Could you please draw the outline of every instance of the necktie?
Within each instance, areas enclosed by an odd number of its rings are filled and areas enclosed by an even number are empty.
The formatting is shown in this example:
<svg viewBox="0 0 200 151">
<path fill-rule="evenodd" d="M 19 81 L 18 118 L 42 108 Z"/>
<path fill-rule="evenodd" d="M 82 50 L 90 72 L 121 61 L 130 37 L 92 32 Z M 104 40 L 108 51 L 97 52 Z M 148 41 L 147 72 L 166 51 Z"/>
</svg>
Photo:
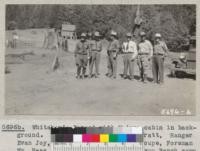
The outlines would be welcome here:
<svg viewBox="0 0 200 151">
<path fill-rule="evenodd" d="M 126 52 L 128 52 L 129 46 L 129 42 L 127 42 L 126 48 Z"/>
<path fill-rule="evenodd" d="M 82 51 L 84 52 L 85 51 L 84 44 L 83 42 L 82 44 Z"/>
</svg>

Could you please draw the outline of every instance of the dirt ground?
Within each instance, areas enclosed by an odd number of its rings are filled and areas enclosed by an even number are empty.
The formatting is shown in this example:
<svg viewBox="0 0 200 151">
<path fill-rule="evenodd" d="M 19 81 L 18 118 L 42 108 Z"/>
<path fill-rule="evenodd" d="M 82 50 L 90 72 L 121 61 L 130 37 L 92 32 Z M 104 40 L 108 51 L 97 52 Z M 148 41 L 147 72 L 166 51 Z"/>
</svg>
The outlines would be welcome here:
<svg viewBox="0 0 200 151">
<path fill-rule="evenodd" d="M 146 84 L 140 82 L 138 78 L 139 73 L 137 65 L 135 65 L 135 75 L 137 80 L 133 81 L 123 79 L 118 75 L 117 79 L 113 80 L 105 76 L 107 70 L 106 53 L 102 52 L 100 68 L 100 78 L 77 80 L 75 76 L 76 69 L 74 61 L 74 57 L 73 53 L 62 52 L 59 56 L 61 66 L 57 71 L 53 72 L 50 71 L 51 65 L 54 57 L 55 51 L 40 49 L 34 49 L 24 48 L 15 50 L 11 49 L 6 49 L 6 54 L 20 53 L 25 52 L 33 52 L 33 55 L 26 55 L 23 59 L 12 55 L 6 57 L 6 65 L 11 72 L 12 73 L 6 74 L 6 82 L 5 111 L 7 115 L 161 115 L 162 109 L 177 109 L 180 111 L 190 110 L 192 114 L 195 114 L 195 80 L 190 78 L 180 78 L 182 79 L 168 77 L 169 72 L 167 66 L 169 61 L 166 59 L 165 79 L 165 83 L 162 85 L 153 84 L 151 81 L 152 75 L 150 69 L 149 76 L 150 81 Z M 121 55 L 118 58 L 118 74 L 121 74 L 123 70 L 123 64 Z"/>
</svg>

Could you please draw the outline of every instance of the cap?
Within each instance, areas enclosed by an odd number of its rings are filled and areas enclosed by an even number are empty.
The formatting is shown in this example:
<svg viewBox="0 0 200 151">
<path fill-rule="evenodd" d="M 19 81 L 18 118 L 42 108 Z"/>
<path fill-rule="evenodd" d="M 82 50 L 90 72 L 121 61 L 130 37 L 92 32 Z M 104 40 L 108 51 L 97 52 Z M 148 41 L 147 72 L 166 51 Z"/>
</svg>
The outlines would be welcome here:
<svg viewBox="0 0 200 151">
<path fill-rule="evenodd" d="M 87 34 L 83 33 L 82 32 L 81 37 L 86 37 L 86 35 Z"/>
<path fill-rule="evenodd" d="M 160 33 L 156 33 L 155 36 L 157 38 L 161 38 L 162 37 Z"/>
<path fill-rule="evenodd" d="M 100 34 L 97 30 L 94 34 L 94 36 L 99 37 L 100 35 Z"/>
<path fill-rule="evenodd" d="M 146 36 L 146 33 L 144 32 L 140 32 L 140 36 Z"/>
<path fill-rule="evenodd" d="M 112 36 L 117 36 L 117 32 L 116 32 L 112 30 L 111 33 Z"/>
<path fill-rule="evenodd" d="M 132 37 L 132 34 L 131 33 L 127 33 L 126 36 L 127 37 Z"/>
</svg>

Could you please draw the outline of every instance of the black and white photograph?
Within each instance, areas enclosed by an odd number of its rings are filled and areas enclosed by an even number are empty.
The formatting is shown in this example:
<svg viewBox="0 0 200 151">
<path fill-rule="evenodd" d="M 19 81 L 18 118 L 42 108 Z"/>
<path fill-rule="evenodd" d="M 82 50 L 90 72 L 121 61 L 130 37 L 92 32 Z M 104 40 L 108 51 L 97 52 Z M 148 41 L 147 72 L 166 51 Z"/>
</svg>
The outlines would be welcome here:
<svg viewBox="0 0 200 151">
<path fill-rule="evenodd" d="M 5 115 L 53 115 L 76 116 L 187 116 L 194 116 L 196 113 L 196 4 L 123 4 L 66 4 L 7 4 L 5 10 Z"/>
</svg>

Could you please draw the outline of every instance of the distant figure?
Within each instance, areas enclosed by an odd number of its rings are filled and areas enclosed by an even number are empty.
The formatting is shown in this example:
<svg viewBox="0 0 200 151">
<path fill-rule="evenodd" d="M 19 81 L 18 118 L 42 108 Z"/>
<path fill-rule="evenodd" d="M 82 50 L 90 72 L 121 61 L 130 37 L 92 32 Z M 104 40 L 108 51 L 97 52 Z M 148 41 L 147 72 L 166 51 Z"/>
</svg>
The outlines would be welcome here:
<svg viewBox="0 0 200 151">
<path fill-rule="evenodd" d="M 63 36 L 63 43 L 62 41 L 63 50 L 68 51 L 68 41 L 66 36 Z"/>
<path fill-rule="evenodd" d="M 123 41 L 122 47 L 123 57 L 124 65 L 124 69 L 123 78 L 126 79 L 128 78 L 127 73 L 129 69 L 130 77 L 129 75 L 130 80 L 134 80 L 134 73 L 133 75 L 134 65 L 135 59 L 137 56 L 137 45 L 132 39 L 132 35 L 131 33 L 127 33 L 126 35 L 127 39 L 124 43 Z"/>
<path fill-rule="evenodd" d="M 19 38 L 19 37 L 17 33 L 18 32 L 13 32 L 12 35 L 12 48 L 17 48 L 17 42 Z"/>
<path fill-rule="evenodd" d="M 145 83 L 147 82 L 147 70 L 148 70 L 150 65 L 150 61 L 152 57 L 153 53 L 153 47 L 150 41 L 146 39 L 146 34 L 145 32 L 141 32 L 140 35 L 140 39 L 141 37 L 138 47 L 139 47 L 138 54 L 138 63 L 140 71 L 141 81 Z"/>
<path fill-rule="evenodd" d="M 57 49 L 56 50 L 56 52 L 54 60 L 52 65 L 52 69 L 55 70 L 58 68 L 59 68 L 60 64 L 59 59 L 59 53 L 61 52 L 62 48 L 62 37 L 59 29 L 56 29 L 55 31 L 53 44 L 52 47 L 53 48 Z"/>
<path fill-rule="evenodd" d="M 49 30 L 49 26 L 44 32 L 44 37 L 43 48 L 46 49 L 48 48 L 48 42 Z"/>
<path fill-rule="evenodd" d="M 185 40 L 184 44 L 181 44 L 180 48 L 181 46 L 181 49 L 189 51 L 190 45 L 190 36 L 187 36 L 185 39 Z"/>
<path fill-rule="evenodd" d="M 166 44 L 165 42 L 161 40 L 161 36 L 162 37 L 160 33 L 156 33 L 155 35 L 155 39 L 153 55 L 152 62 L 152 67 L 154 83 L 158 83 L 163 84 L 164 80 L 164 59 L 167 53 L 168 53 L 168 49 Z"/>
</svg>

